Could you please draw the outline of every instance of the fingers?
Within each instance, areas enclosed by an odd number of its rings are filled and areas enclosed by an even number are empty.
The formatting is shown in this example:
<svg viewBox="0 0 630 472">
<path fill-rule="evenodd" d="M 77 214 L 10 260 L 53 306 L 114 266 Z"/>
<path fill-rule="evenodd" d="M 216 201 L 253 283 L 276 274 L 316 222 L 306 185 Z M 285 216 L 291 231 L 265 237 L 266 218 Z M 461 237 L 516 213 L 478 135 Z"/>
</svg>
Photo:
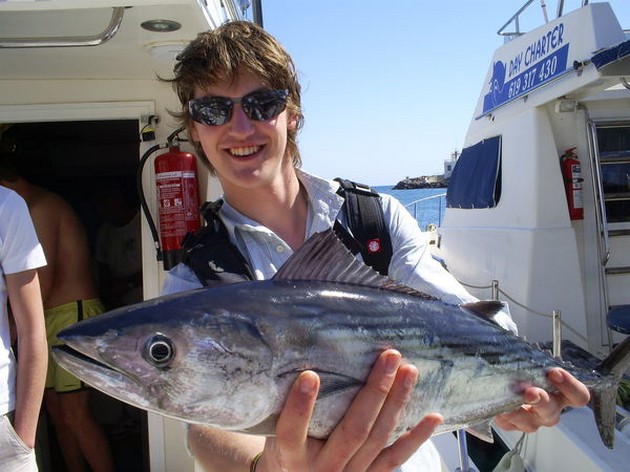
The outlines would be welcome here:
<svg viewBox="0 0 630 472">
<path fill-rule="evenodd" d="M 516 431 L 516 430 L 528 433 L 532 433 L 538 430 L 539 427 L 542 426 L 540 418 L 538 418 L 535 412 L 530 405 L 523 405 L 509 413 L 498 415 L 494 418 L 494 424 L 501 429 L 508 431 Z"/>
<path fill-rule="evenodd" d="M 553 426 L 559 421 L 562 405 L 555 396 L 538 387 L 528 387 L 523 394 L 523 398 L 527 403 L 506 414 L 500 415 L 495 418 L 495 424 L 505 430 L 518 430 L 529 433 L 534 432 L 541 426 Z"/>
<path fill-rule="evenodd" d="M 398 423 L 417 381 L 418 375 L 417 369 L 411 365 L 401 365 L 401 354 L 394 350 L 387 350 L 381 354 L 375 363 L 364 386 L 360 389 L 343 418 L 326 441 L 319 441 L 308 437 L 309 422 L 313 413 L 319 387 L 319 377 L 312 371 L 303 372 L 292 386 L 276 426 L 276 439 L 268 439 L 263 456 L 264 470 L 298 470 L 347 471 L 390 470 L 406 461 L 431 435 L 442 419 L 440 415 L 434 414 L 428 415 L 417 425 L 388 446 L 389 440 Z"/>
<path fill-rule="evenodd" d="M 396 428 L 402 412 L 408 402 L 417 381 L 418 375 L 417 369 L 411 365 L 403 365 L 398 369 L 395 380 L 379 413 L 365 442 L 361 446 L 347 466 L 347 470 L 365 470 L 388 444 L 392 432 Z"/>
<path fill-rule="evenodd" d="M 547 374 L 549 381 L 559 390 L 551 394 L 540 388 L 530 386 L 523 394 L 523 398 L 526 403 L 513 411 L 495 417 L 495 424 L 499 427 L 506 430 L 519 430 L 525 432 L 535 432 L 540 426 L 553 426 L 559 422 L 561 411 L 567 406 L 581 407 L 586 405 L 591 397 L 587 387 L 565 370 L 558 368 L 553 368 Z"/>
<path fill-rule="evenodd" d="M 292 386 L 276 424 L 276 441 L 271 442 L 277 450 L 276 454 L 281 456 L 283 463 L 292 465 L 291 470 L 305 470 L 303 462 L 307 460 L 307 443 L 308 431 L 319 388 L 319 377 L 313 371 L 306 371 L 301 373 Z"/>
<path fill-rule="evenodd" d="M 443 421 L 442 416 L 436 413 L 432 413 L 425 416 L 419 424 L 399 438 L 394 444 L 382 451 L 372 464 L 372 468 L 376 470 L 392 470 L 407 461 L 421 445 L 427 441 L 432 435 L 436 427 L 440 425 Z"/>
<path fill-rule="evenodd" d="M 578 381 L 575 377 L 565 370 L 560 368 L 554 368 L 549 371 L 547 376 L 550 381 L 558 390 L 557 396 L 562 397 L 563 406 L 582 407 L 587 405 L 590 399 L 590 393 L 587 387 L 582 382 Z"/>
<path fill-rule="evenodd" d="M 350 459 L 369 437 L 375 423 L 393 385 L 401 362 L 401 354 L 394 350 L 386 350 L 379 357 L 375 363 L 364 385 L 356 396 L 344 417 L 329 437 L 322 453 L 331 470 L 341 470 Z"/>
</svg>

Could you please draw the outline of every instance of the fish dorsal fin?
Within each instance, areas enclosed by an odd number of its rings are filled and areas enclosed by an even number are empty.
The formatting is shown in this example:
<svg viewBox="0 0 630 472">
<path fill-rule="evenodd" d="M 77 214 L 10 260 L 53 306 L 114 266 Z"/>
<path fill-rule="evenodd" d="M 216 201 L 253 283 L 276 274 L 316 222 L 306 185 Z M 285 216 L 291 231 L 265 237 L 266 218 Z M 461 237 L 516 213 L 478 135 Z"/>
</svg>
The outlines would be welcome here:
<svg viewBox="0 0 630 472">
<path fill-rule="evenodd" d="M 473 314 L 487 321 L 497 324 L 493 317 L 504 308 L 504 303 L 500 301 L 494 300 L 487 300 L 464 304 L 462 307 L 466 309 Z"/>
<path fill-rule="evenodd" d="M 435 298 L 406 286 L 398 284 L 389 278 L 381 275 L 373 269 L 356 258 L 337 237 L 332 229 L 330 229 L 311 236 L 285 263 L 274 276 L 273 280 L 303 280 L 337 282 L 366 286 L 400 292 L 423 297 L 429 299 Z"/>
<path fill-rule="evenodd" d="M 368 266 L 358 261 L 336 236 L 331 229 L 326 231 L 314 234 L 292 255 L 278 271 L 273 278 L 277 280 L 312 280 L 336 282 L 343 282 L 373 286 L 381 286 L 391 281 L 386 277 L 382 276 Z"/>
</svg>

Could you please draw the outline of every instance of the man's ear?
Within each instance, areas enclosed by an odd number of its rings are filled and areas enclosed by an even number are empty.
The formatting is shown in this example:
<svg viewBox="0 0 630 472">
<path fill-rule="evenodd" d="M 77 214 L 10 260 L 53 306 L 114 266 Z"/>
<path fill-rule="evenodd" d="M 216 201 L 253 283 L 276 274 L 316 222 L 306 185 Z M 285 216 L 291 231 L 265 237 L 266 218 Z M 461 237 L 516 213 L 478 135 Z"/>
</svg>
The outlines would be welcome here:
<svg viewBox="0 0 630 472">
<path fill-rule="evenodd" d="M 289 131 L 293 131 L 297 129 L 297 117 L 294 115 L 290 115 L 288 118 L 287 124 L 287 128 Z"/>
<path fill-rule="evenodd" d="M 193 142 L 198 142 L 200 141 L 198 135 L 195 125 L 188 127 L 188 134 L 190 138 Z"/>
</svg>

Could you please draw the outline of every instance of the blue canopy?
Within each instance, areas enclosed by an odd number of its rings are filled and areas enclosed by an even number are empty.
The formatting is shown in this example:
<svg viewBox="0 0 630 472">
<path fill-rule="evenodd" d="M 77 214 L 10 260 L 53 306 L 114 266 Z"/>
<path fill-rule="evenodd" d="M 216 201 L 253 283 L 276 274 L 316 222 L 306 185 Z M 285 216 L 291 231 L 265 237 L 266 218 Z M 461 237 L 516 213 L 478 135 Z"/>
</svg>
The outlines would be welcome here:
<svg viewBox="0 0 630 472">
<path fill-rule="evenodd" d="M 474 145 L 464 149 L 455 166 L 449 182 L 446 199 L 447 207 L 468 209 L 477 208 L 490 208 L 496 206 L 499 199 L 501 190 L 500 175 L 501 149 L 501 135 L 480 141 Z"/>
<path fill-rule="evenodd" d="M 611 47 L 601 51 L 594 55 L 591 60 L 598 70 L 607 65 L 622 59 L 630 54 L 630 39 Z"/>
</svg>

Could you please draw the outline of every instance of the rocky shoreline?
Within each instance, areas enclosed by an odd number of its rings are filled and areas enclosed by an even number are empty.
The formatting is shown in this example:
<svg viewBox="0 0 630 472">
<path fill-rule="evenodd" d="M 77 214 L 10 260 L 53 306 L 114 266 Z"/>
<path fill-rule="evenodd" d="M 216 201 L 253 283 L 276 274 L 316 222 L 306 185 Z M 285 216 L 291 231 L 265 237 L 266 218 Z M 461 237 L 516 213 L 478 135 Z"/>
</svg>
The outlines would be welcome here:
<svg viewBox="0 0 630 472">
<path fill-rule="evenodd" d="M 392 190 L 424 189 L 429 188 L 448 188 L 448 181 L 441 176 L 421 176 L 419 177 L 412 177 L 414 178 L 407 177 L 396 184 Z"/>
</svg>

